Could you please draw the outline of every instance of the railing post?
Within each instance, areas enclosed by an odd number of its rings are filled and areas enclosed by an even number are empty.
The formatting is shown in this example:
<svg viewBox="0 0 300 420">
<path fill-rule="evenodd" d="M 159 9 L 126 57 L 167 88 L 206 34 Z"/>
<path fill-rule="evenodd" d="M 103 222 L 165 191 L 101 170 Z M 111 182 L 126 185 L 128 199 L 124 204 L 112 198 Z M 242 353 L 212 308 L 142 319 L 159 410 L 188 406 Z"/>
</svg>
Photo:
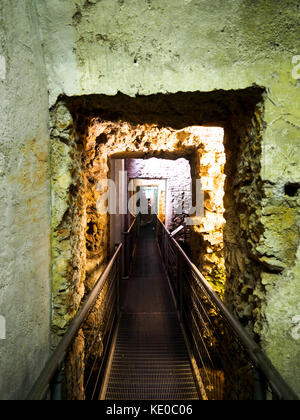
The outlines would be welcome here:
<svg viewBox="0 0 300 420">
<path fill-rule="evenodd" d="M 167 233 L 165 231 L 165 260 L 167 271 L 168 275 L 169 273 L 169 238 Z"/>
<path fill-rule="evenodd" d="M 257 401 L 262 401 L 266 400 L 266 398 L 265 381 L 261 372 L 257 365 L 253 368 L 254 393 L 254 400 Z"/>
<path fill-rule="evenodd" d="M 138 220 L 137 216 L 127 232 L 123 232 L 122 236 L 123 238 L 123 245 L 124 247 L 122 269 L 122 275 L 124 279 L 128 279 L 129 277 L 131 265 L 133 250 L 134 252 L 135 244 L 137 239 L 138 233 Z"/>
<path fill-rule="evenodd" d="M 141 214 L 139 214 L 138 216 L 137 214 L 136 229 L 136 241 L 140 233 L 141 218 Z"/>
<path fill-rule="evenodd" d="M 183 272 L 182 259 L 177 249 L 177 285 L 179 296 L 178 295 L 179 303 L 179 310 L 180 320 L 183 321 Z"/>
<path fill-rule="evenodd" d="M 123 242 L 124 246 L 123 255 L 123 265 L 122 263 L 123 278 L 128 278 L 128 236 L 127 232 L 124 232 L 122 236 L 123 236 Z"/>
<path fill-rule="evenodd" d="M 116 289 L 117 287 L 116 294 L 116 306 L 117 306 L 116 310 L 117 314 L 117 318 L 119 318 L 121 310 L 120 299 L 121 292 L 120 290 L 121 286 L 122 272 L 122 261 L 121 252 L 118 257 L 117 264 L 116 283 Z"/>
<path fill-rule="evenodd" d="M 62 401 L 63 399 L 63 389 L 62 391 L 63 385 L 63 380 L 64 376 L 63 369 L 63 365 L 61 362 L 58 367 L 58 369 L 51 386 L 51 400 L 56 401 Z"/>
</svg>

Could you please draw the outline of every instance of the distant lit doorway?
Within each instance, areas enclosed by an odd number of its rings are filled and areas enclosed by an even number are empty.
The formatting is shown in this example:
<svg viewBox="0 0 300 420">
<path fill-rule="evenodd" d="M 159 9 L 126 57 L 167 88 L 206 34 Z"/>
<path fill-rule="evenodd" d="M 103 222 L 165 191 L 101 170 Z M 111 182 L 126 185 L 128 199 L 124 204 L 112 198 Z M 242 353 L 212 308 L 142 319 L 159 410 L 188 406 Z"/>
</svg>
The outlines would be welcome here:
<svg viewBox="0 0 300 420">
<path fill-rule="evenodd" d="M 158 213 L 158 187 L 156 186 L 142 186 L 141 189 L 142 194 L 144 191 L 145 196 L 149 203 L 149 209 L 148 207 L 149 213 L 151 209 L 151 214 L 153 214 L 157 215 Z"/>
</svg>

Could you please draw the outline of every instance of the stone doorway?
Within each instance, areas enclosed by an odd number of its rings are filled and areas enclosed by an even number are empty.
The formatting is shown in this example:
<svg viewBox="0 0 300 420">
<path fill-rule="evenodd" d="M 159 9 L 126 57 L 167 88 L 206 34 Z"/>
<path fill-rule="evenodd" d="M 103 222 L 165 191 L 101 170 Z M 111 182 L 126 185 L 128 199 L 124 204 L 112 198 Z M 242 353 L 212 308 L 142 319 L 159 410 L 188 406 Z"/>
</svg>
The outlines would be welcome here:
<svg viewBox="0 0 300 420">
<path fill-rule="evenodd" d="M 146 97 L 130 98 L 120 94 L 113 98 L 101 95 L 75 98 L 61 98 L 52 111 L 51 151 L 52 171 L 52 265 L 53 287 L 53 323 L 54 343 L 64 331 L 77 310 L 84 295 L 91 289 L 104 268 L 109 256 L 109 216 L 96 214 L 96 204 L 101 194 L 97 189 L 97 180 L 110 177 L 111 162 L 116 159 L 130 159 L 159 158 L 168 159 L 185 158 L 190 162 L 193 184 L 198 177 L 203 179 L 205 215 L 201 224 L 193 227 L 191 242 L 193 260 L 244 324 L 259 332 L 261 317 L 260 309 L 263 297 L 254 293 L 261 284 L 262 267 L 257 250 L 263 229 L 259 220 L 262 192 L 260 176 L 260 165 L 263 124 L 264 89 L 254 87 L 240 91 L 201 93 L 183 93 Z M 220 133 L 222 142 L 215 142 Z"/>
</svg>

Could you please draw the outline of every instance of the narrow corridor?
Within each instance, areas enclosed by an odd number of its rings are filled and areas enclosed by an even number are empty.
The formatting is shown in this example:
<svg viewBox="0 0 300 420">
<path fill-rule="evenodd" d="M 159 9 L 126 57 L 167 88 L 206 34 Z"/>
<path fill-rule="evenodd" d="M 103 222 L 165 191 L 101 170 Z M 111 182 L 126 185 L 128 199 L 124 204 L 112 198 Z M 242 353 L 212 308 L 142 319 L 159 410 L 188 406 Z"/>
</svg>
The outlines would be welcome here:
<svg viewBox="0 0 300 420">
<path fill-rule="evenodd" d="M 106 386 L 102 398 L 109 400 L 195 400 L 199 398 L 183 334 L 178 319 L 170 288 L 165 274 L 155 236 L 155 231 L 152 225 L 141 229 L 141 233 L 138 240 L 133 270 L 128 280 L 123 281 L 123 288 L 122 313 Z"/>
</svg>

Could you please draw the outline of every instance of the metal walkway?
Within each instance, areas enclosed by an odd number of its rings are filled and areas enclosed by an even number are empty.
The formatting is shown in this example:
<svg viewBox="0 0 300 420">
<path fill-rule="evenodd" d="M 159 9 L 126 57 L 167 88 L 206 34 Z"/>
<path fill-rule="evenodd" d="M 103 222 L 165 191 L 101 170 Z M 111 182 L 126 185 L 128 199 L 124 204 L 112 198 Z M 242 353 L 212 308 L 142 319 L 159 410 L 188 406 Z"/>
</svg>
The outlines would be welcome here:
<svg viewBox="0 0 300 420">
<path fill-rule="evenodd" d="M 183 400 L 299 400 L 297 396 L 284 380 L 258 345 L 220 299 L 198 269 L 189 258 L 174 237 L 158 218 L 156 231 L 150 226 L 139 236 L 139 221 L 135 218 L 92 291 L 87 295 L 74 319 L 27 396 L 27 400 L 154 400 L 158 401 Z"/>
<path fill-rule="evenodd" d="M 188 352 L 171 293 L 170 287 L 163 267 L 156 240 L 155 231 L 150 226 L 142 229 L 138 241 L 132 272 L 128 280 L 123 281 L 121 318 L 116 338 L 112 357 L 110 362 L 102 398 L 108 400 L 195 400 L 199 399 Z"/>
</svg>

